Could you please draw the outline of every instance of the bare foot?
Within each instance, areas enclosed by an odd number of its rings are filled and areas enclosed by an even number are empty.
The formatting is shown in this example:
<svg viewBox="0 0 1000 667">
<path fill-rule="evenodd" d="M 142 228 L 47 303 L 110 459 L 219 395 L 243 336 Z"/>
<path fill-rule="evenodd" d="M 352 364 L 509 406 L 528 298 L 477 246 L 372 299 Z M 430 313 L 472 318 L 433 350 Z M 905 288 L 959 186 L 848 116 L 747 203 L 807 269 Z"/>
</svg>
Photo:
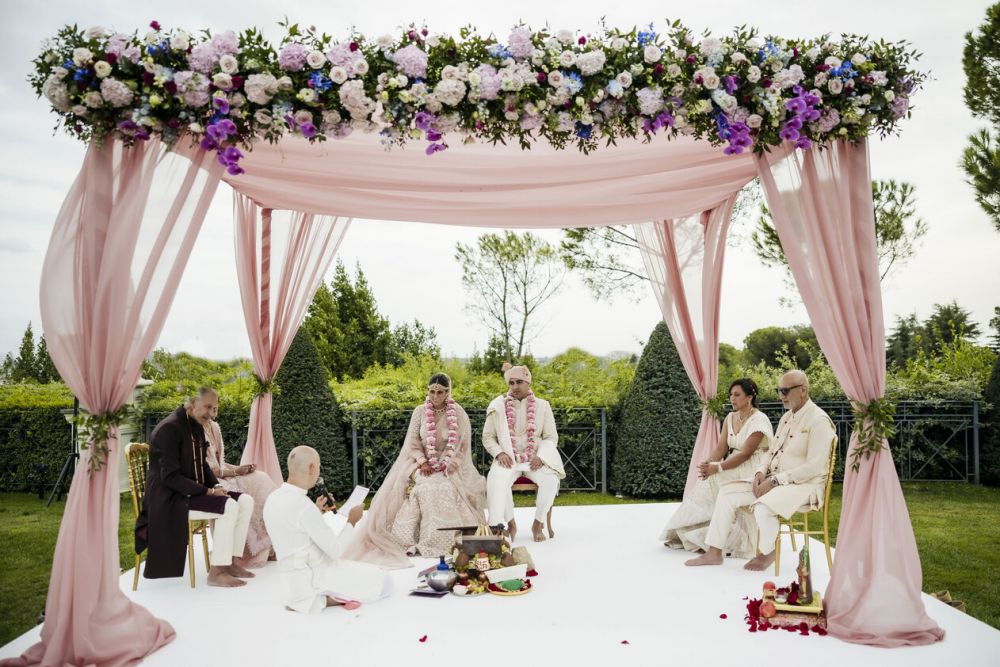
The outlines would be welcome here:
<svg viewBox="0 0 1000 667">
<path fill-rule="evenodd" d="M 544 531 L 544 524 L 536 520 L 532 523 L 532 530 L 533 538 L 535 542 L 541 542 L 547 540 Z"/>
<path fill-rule="evenodd" d="M 517 532 L 517 527 L 515 519 L 511 519 L 508 523 L 507 530 L 509 537 L 510 542 L 512 546 Z"/>
<path fill-rule="evenodd" d="M 226 568 L 229 574 L 235 577 L 246 579 L 253 578 L 257 575 L 244 568 L 233 563 Z"/>
<path fill-rule="evenodd" d="M 690 566 L 715 566 L 723 564 L 723 557 L 721 552 L 710 552 L 689 560 L 685 561 L 685 565 Z"/>
<path fill-rule="evenodd" d="M 752 571 L 762 571 L 767 569 L 775 562 L 775 552 L 773 551 L 768 554 L 761 554 L 750 560 L 745 564 L 744 569 Z"/>
<path fill-rule="evenodd" d="M 220 587 L 237 587 L 244 586 L 246 582 L 233 576 L 228 573 L 227 569 L 217 566 L 212 566 L 211 570 L 208 575 L 207 580 L 208 585 Z"/>
</svg>

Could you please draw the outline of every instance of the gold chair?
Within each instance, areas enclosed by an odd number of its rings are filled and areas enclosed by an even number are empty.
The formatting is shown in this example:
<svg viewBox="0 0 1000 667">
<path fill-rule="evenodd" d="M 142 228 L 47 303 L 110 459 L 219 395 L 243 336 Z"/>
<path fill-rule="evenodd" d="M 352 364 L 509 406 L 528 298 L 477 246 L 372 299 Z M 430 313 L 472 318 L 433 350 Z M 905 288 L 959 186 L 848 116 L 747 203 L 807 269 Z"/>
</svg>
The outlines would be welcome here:
<svg viewBox="0 0 1000 667">
<path fill-rule="evenodd" d="M 790 534 L 792 549 L 796 550 L 795 536 L 796 532 L 803 536 L 804 546 L 808 549 L 809 535 L 822 535 L 825 546 L 828 567 L 832 573 L 832 555 L 829 530 L 829 512 L 833 480 L 838 452 L 838 438 L 834 435 L 829 458 L 828 475 L 826 481 L 822 508 L 818 510 L 811 510 L 807 508 L 794 514 L 788 520 L 778 516 L 779 528 L 775 546 L 775 577 L 780 573 L 781 539 L 783 529 L 787 528 L 786 534 Z M 823 525 L 822 529 L 809 530 L 809 515 L 822 511 Z M 796 516 L 802 516 L 797 521 Z"/>
<path fill-rule="evenodd" d="M 521 476 L 512 485 L 511 490 L 517 492 L 517 491 L 532 492 L 538 493 L 538 486 L 532 482 L 527 477 Z M 552 525 L 552 511 L 554 505 L 549 508 L 546 521 L 548 534 L 550 538 L 554 538 L 554 531 Z"/>
<path fill-rule="evenodd" d="M 149 445 L 145 443 L 131 443 L 126 446 L 125 453 L 129 476 L 129 484 L 132 497 L 134 515 L 137 520 L 141 511 L 143 498 L 146 490 L 146 483 L 149 464 Z M 201 534 L 202 538 L 206 570 L 209 570 L 209 554 L 207 533 L 209 521 L 205 520 L 188 520 L 188 565 L 191 587 L 194 588 L 196 584 L 193 540 L 195 535 Z M 140 566 L 143 558 L 142 554 L 137 553 L 135 559 L 133 591 L 137 590 L 139 580 Z"/>
</svg>

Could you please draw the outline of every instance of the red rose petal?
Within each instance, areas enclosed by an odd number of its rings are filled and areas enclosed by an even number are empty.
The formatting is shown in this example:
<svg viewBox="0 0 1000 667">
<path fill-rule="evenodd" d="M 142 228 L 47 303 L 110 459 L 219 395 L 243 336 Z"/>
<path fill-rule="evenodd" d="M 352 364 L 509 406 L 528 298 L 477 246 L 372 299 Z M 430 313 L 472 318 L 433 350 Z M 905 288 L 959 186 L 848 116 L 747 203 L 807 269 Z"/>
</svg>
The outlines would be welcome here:
<svg viewBox="0 0 1000 667">
<path fill-rule="evenodd" d="M 418 641 L 422 643 L 426 642 L 428 637 L 426 635 L 422 636 Z"/>
<path fill-rule="evenodd" d="M 623 645 L 628 645 L 631 643 L 627 640 L 622 640 L 620 643 Z"/>
<path fill-rule="evenodd" d="M 720 619 L 726 619 L 728 618 L 727 614 L 723 613 L 724 614 L 720 614 Z"/>
</svg>

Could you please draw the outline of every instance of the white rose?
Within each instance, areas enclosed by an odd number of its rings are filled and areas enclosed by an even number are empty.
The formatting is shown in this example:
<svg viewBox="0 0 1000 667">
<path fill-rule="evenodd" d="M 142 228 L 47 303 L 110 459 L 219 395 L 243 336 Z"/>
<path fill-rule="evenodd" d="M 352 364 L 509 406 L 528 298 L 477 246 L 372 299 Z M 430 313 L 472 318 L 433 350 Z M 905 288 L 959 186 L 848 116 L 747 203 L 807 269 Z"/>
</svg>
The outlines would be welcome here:
<svg viewBox="0 0 1000 667">
<path fill-rule="evenodd" d="M 272 121 L 270 114 L 265 110 L 262 109 L 255 112 L 254 117 L 257 122 L 262 125 L 270 125 Z"/>
<path fill-rule="evenodd" d="M 239 93 L 234 93 L 230 98 L 230 103 L 231 107 L 238 108 L 244 106 L 246 102 L 246 98 L 243 94 Z"/>
<path fill-rule="evenodd" d="M 857 67 L 867 62 L 867 58 L 861 54 L 855 54 L 851 59 L 852 64 Z"/>
<path fill-rule="evenodd" d="M 777 73 L 783 69 L 783 65 L 781 61 L 775 61 L 771 63 L 771 68 L 772 72 Z"/>
<path fill-rule="evenodd" d="M 83 101 L 85 105 L 91 108 L 98 108 L 102 106 L 104 101 L 100 93 L 96 91 L 91 91 L 86 94 Z"/>
<path fill-rule="evenodd" d="M 313 120 L 313 117 L 311 112 L 304 110 L 300 110 L 295 113 L 293 117 L 296 123 L 300 125 L 307 122 L 312 124 Z"/>
<path fill-rule="evenodd" d="M 75 65 L 82 66 L 90 63 L 94 57 L 92 53 L 88 48 L 80 47 L 73 50 L 72 58 Z"/>
<path fill-rule="evenodd" d="M 824 60 L 824 64 L 832 68 L 837 68 L 841 66 L 842 62 L 840 59 L 834 56 L 829 56 Z"/>
<path fill-rule="evenodd" d="M 82 105 L 76 105 L 71 108 L 72 113 L 78 116 L 82 117 L 87 115 L 88 111 L 87 107 Z"/>
<path fill-rule="evenodd" d="M 639 76 L 642 72 L 642 66 L 638 63 L 634 63 L 629 66 L 628 71 L 632 73 L 632 76 Z"/>
<path fill-rule="evenodd" d="M 861 104 L 868 105 L 871 103 L 871 99 L 872 99 L 870 94 L 865 94 L 860 97 Z"/>
<path fill-rule="evenodd" d="M 214 86 L 220 89 L 227 90 L 232 87 L 232 79 L 231 75 L 220 71 L 213 76 L 212 81 Z"/>
<path fill-rule="evenodd" d="M 760 127 L 763 119 L 760 115 L 756 114 L 752 114 L 746 118 L 746 122 L 747 126 L 753 129 L 756 129 Z"/>
<path fill-rule="evenodd" d="M 395 78 L 396 85 L 399 87 L 403 87 L 407 86 L 409 81 L 407 77 L 402 74 L 398 74 Z"/>
<path fill-rule="evenodd" d="M 343 83 L 348 79 L 348 75 L 346 69 L 340 66 L 333 66 L 330 71 L 330 79 L 335 83 L 339 85 Z"/>
<path fill-rule="evenodd" d="M 442 70 L 441 75 L 442 79 L 455 80 L 460 80 L 460 72 L 458 68 L 452 65 L 446 65 Z"/>
<path fill-rule="evenodd" d="M 717 89 L 720 83 L 720 79 L 718 75 L 714 73 L 712 73 L 703 77 L 703 86 L 707 89 L 712 90 Z"/>
<path fill-rule="evenodd" d="M 565 50 L 560 54 L 559 59 L 559 63 L 564 67 L 570 67 L 574 65 L 576 61 L 576 56 L 572 51 Z"/>
<path fill-rule="evenodd" d="M 355 75 L 362 76 L 368 73 L 370 68 L 369 64 L 366 59 L 361 59 L 353 62 L 353 68 Z"/>
<path fill-rule="evenodd" d="M 97 61 L 94 65 L 95 72 L 98 78 L 103 78 L 109 75 L 112 70 L 112 66 L 108 62 L 101 60 L 102 61 Z"/>
<path fill-rule="evenodd" d="M 749 49 L 757 50 L 761 49 L 765 44 L 764 38 L 759 37 L 754 37 L 747 41 L 747 45 Z"/>
<path fill-rule="evenodd" d="M 739 64 L 748 61 L 747 56 L 741 52 L 734 52 L 731 57 L 731 61 L 735 64 Z"/>
<path fill-rule="evenodd" d="M 681 59 L 685 59 L 688 54 L 686 50 L 682 49 L 675 49 L 673 53 L 675 58 L 679 60 Z"/>
<path fill-rule="evenodd" d="M 617 81 L 621 84 L 624 89 L 630 87 L 633 82 L 633 78 L 631 74 L 627 71 L 623 71 L 617 75 Z"/>
<path fill-rule="evenodd" d="M 238 62 L 236 58 L 230 54 L 226 54 L 221 57 L 219 61 L 219 65 L 222 72 L 229 74 L 235 74 L 238 70 Z"/>
<path fill-rule="evenodd" d="M 619 37 L 615 37 L 611 42 L 611 48 L 616 51 L 620 51 L 624 49 L 626 45 L 626 39 Z"/>
<path fill-rule="evenodd" d="M 432 48 L 437 48 L 440 44 L 440 37 L 437 35 L 431 35 L 426 39 L 426 43 L 427 47 Z"/>
<path fill-rule="evenodd" d="M 292 90 L 294 84 L 289 76 L 285 75 L 277 79 L 276 83 L 278 89 L 286 92 Z"/>
<path fill-rule="evenodd" d="M 185 32 L 181 31 L 172 36 L 170 42 L 170 46 L 173 50 L 182 51 L 186 51 L 190 46 L 190 36 Z"/>
<path fill-rule="evenodd" d="M 816 60 L 820 54 L 820 48 L 814 47 L 807 50 L 804 54 L 807 59 L 812 60 Z"/>
<path fill-rule="evenodd" d="M 552 86 L 557 88 L 562 86 L 564 79 L 562 73 L 558 71 L 553 71 L 548 74 L 548 83 Z"/>
<path fill-rule="evenodd" d="M 681 75 L 681 70 L 680 66 L 675 63 L 671 63 L 667 68 L 667 75 L 671 78 L 675 78 Z"/>
<path fill-rule="evenodd" d="M 59 81 L 63 79 L 69 74 L 68 70 L 62 67 L 56 67 L 52 69 L 52 75 L 56 77 Z"/>
<path fill-rule="evenodd" d="M 391 35 L 385 34 L 377 38 L 376 43 L 379 49 L 384 50 L 389 49 L 393 44 L 395 40 Z"/>
<path fill-rule="evenodd" d="M 697 109 L 699 112 L 708 114 L 712 109 L 712 103 L 708 100 L 703 99 L 698 102 Z"/>
<path fill-rule="evenodd" d="M 828 89 L 831 93 L 836 95 L 842 92 L 843 86 L 843 82 L 838 78 L 834 78 L 829 81 L 827 85 Z"/>
<path fill-rule="evenodd" d="M 888 102 L 892 102 L 895 98 L 895 93 L 891 90 L 886 90 L 884 93 L 885 100 Z"/>
<path fill-rule="evenodd" d="M 106 28 L 99 26 L 93 26 L 87 29 L 84 34 L 85 39 L 90 40 L 96 39 L 105 36 L 107 32 Z"/>
<path fill-rule="evenodd" d="M 306 62 L 313 69 L 320 69 L 326 62 L 326 57 L 320 50 L 313 50 L 307 55 Z"/>
<path fill-rule="evenodd" d="M 569 44 L 575 42 L 575 37 L 573 32 L 569 30 L 564 30 L 557 31 L 556 35 L 556 39 L 563 44 Z"/>
<path fill-rule="evenodd" d="M 662 57 L 662 52 L 660 48 L 654 45 L 647 45 L 644 50 L 643 54 L 645 62 L 650 63 L 657 63 Z"/>
<path fill-rule="evenodd" d="M 593 125 L 593 116 L 588 112 L 584 112 L 580 117 L 581 124 L 586 125 Z"/>
<path fill-rule="evenodd" d="M 748 69 L 747 74 L 747 80 L 752 83 L 755 83 L 759 81 L 761 77 L 761 72 L 759 68 L 755 65 L 751 65 Z"/>
<path fill-rule="evenodd" d="M 825 72 L 820 72 L 815 75 L 814 80 L 814 85 L 819 86 L 823 85 L 827 82 L 828 76 Z"/>
<path fill-rule="evenodd" d="M 316 101 L 317 95 L 314 89 L 308 88 L 304 88 L 299 90 L 297 97 L 301 100 L 306 103 L 311 103 Z"/>
<path fill-rule="evenodd" d="M 514 121 L 518 120 L 519 114 L 515 111 L 506 111 L 504 115 L 507 120 Z"/>
<path fill-rule="evenodd" d="M 473 86 L 478 86 L 481 82 L 481 77 L 478 72 L 472 71 L 474 72 L 469 73 L 468 78 L 469 83 Z"/>
<path fill-rule="evenodd" d="M 188 128 L 191 132 L 195 134 L 199 134 L 204 132 L 204 128 L 201 124 L 197 122 L 192 122 L 194 123 L 189 124 Z"/>
<path fill-rule="evenodd" d="M 581 96 L 577 96 L 574 101 L 575 105 L 579 107 L 584 107 L 586 104 L 586 100 Z"/>
</svg>

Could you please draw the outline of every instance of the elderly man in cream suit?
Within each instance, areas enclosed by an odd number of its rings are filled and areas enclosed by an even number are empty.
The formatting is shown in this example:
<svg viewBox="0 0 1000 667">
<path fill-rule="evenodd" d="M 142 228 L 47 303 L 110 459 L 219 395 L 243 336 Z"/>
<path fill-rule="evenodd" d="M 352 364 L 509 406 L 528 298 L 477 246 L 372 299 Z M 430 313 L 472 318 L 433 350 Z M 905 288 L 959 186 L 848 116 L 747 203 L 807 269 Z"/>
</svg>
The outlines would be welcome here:
<svg viewBox="0 0 1000 667">
<path fill-rule="evenodd" d="M 516 533 L 511 486 L 522 475 L 538 485 L 535 519 L 531 528 L 535 542 L 546 540 L 544 529 L 548 513 L 558 493 L 560 482 L 565 476 L 562 460 L 557 448 L 558 438 L 553 412 L 548 402 L 535 396 L 531 390 L 531 373 L 527 367 L 505 364 L 504 369 L 508 392 L 497 397 L 489 404 L 483 433 L 483 446 L 494 458 L 487 480 L 487 502 L 490 523 L 494 525 L 507 521 L 508 530 L 512 543 Z"/>
<path fill-rule="evenodd" d="M 263 518 L 274 547 L 280 571 L 285 605 L 289 610 L 314 614 L 329 606 L 343 605 L 348 610 L 355 609 L 363 602 L 372 602 L 388 595 L 390 591 L 390 581 L 380 569 L 373 565 L 347 560 L 341 557 L 343 547 L 351 541 L 355 526 L 362 517 L 364 509 L 360 504 L 349 511 L 347 523 L 337 537 L 322 517 L 322 513 L 332 509 L 323 495 L 314 504 L 305 493 L 317 483 L 320 471 L 320 456 L 312 447 L 298 446 L 291 450 L 287 461 L 288 481 L 269 495 L 263 510 Z"/>
<path fill-rule="evenodd" d="M 720 490 L 706 540 L 709 550 L 702 556 L 686 561 L 687 566 L 720 565 L 723 559 L 722 550 L 740 507 L 751 506 L 759 530 L 759 555 L 745 564 L 747 570 L 764 570 L 774 562 L 775 541 L 778 534 L 778 515 L 787 519 L 802 508 L 818 509 L 823 500 L 823 491 L 829 471 L 829 456 L 835 433 L 831 418 L 809 399 L 808 380 L 804 372 L 796 370 L 785 374 L 781 379 L 778 390 L 784 407 L 788 410 L 782 417 L 776 430 L 775 441 L 752 480 L 737 481 L 723 486 Z"/>
</svg>

